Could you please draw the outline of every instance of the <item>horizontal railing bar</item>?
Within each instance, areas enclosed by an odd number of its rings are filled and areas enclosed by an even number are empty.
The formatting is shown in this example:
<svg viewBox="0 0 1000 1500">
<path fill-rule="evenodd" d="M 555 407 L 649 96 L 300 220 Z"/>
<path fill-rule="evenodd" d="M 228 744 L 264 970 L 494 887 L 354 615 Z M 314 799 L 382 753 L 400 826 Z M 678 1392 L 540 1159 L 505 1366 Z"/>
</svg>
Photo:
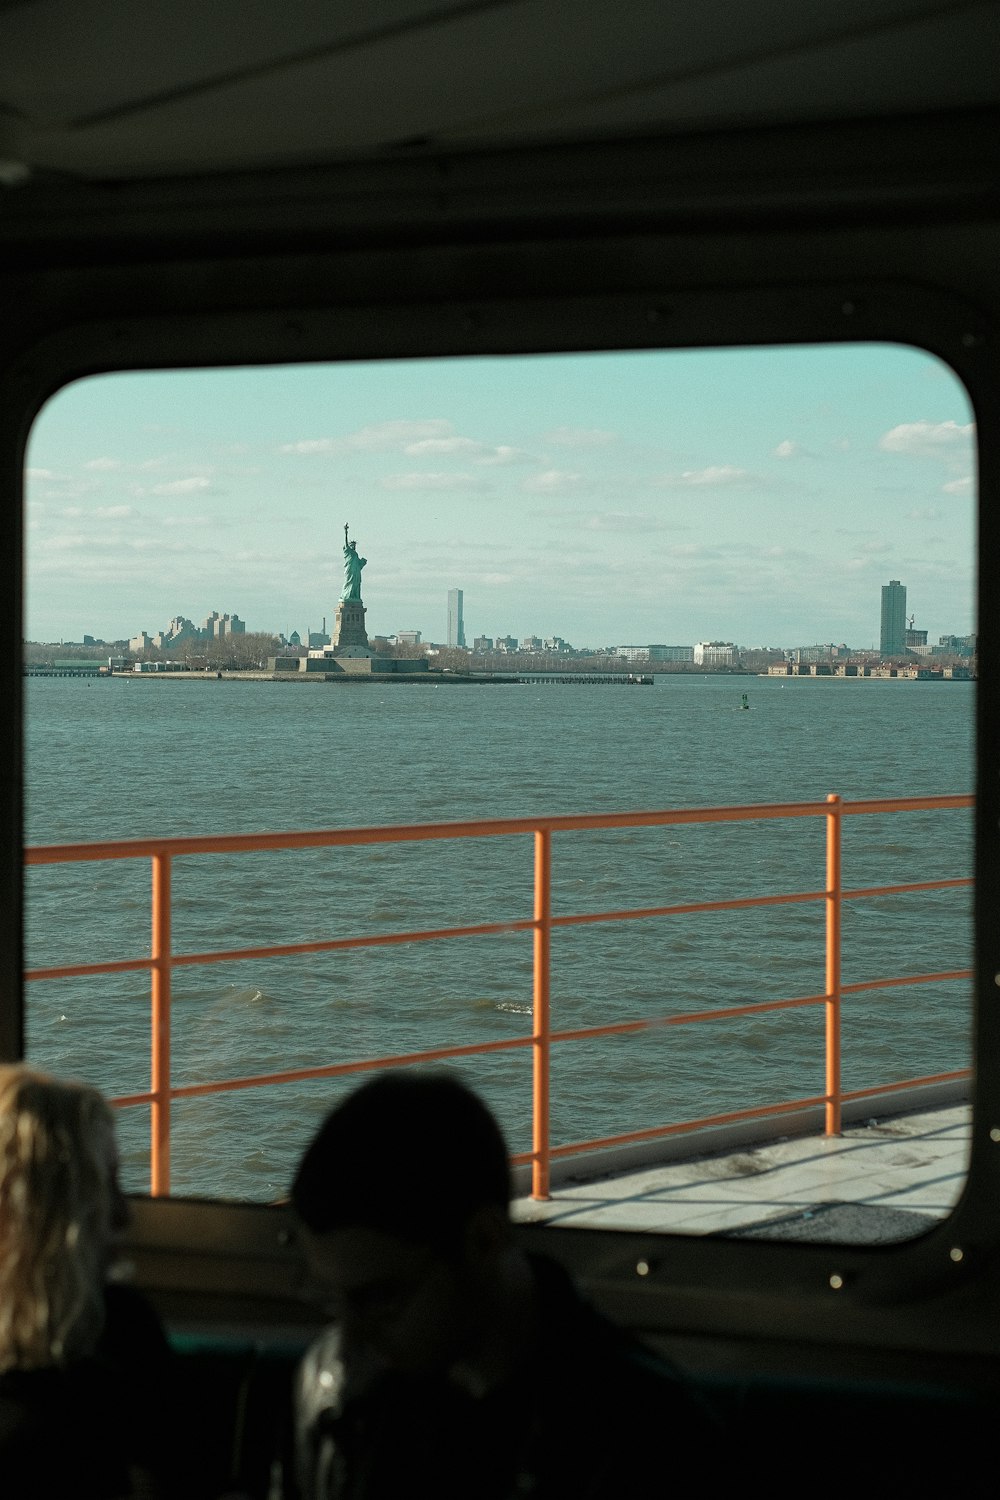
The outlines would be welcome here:
<svg viewBox="0 0 1000 1500">
<path fill-rule="evenodd" d="M 110 961 L 93 964 L 83 964 L 37 969 L 25 971 L 23 977 L 25 981 L 44 980 L 123 972 L 149 971 L 152 967 L 154 960 L 150 957 L 134 959 Z"/>
<path fill-rule="evenodd" d="M 378 1068 L 387 1068 L 529 1047 L 533 1040 L 529 1035 L 490 1042 L 460 1045 L 339 1064 L 320 1065 L 274 1073 L 171 1087 L 169 1094 L 170 1099 L 181 1099 L 264 1086 L 313 1080 L 351 1074 Z M 120 1108 L 135 1103 L 149 1103 L 152 1097 L 149 1092 L 140 1095 L 118 1096 L 110 1101 Z"/>
<path fill-rule="evenodd" d="M 216 853 L 232 853 L 526 834 L 541 830 L 550 832 L 623 829 L 636 827 L 825 816 L 829 808 L 825 800 L 594 814 L 571 814 L 501 819 L 487 819 L 346 829 L 122 840 L 27 847 L 24 851 L 25 864 L 34 865 L 146 857 L 161 853 L 172 857 Z M 844 815 L 880 812 L 901 812 L 974 806 L 973 794 L 948 794 L 939 796 L 872 799 L 841 803 Z"/>
<path fill-rule="evenodd" d="M 954 878 L 877 887 L 856 888 L 842 891 L 841 895 L 842 899 L 855 899 L 886 895 L 956 888 L 972 886 L 975 882 L 973 877 Z"/>
<path fill-rule="evenodd" d="M 553 1031 L 551 1037 L 552 1042 L 575 1040 L 618 1034 L 626 1034 L 715 1020 L 726 1020 L 773 1011 L 801 1008 L 825 1003 L 829 997 L 823 993 L 811 996 L 759 1002 L 670 1016 L 603 1024 L 599 1026 Z"/>
<path fill-rule="evenodd" d="M 765 906 L 807 903 L 824 899 L 826 893 L 822 891 L 771 895 L 759 897 L 735 898 L 709 902 L 676 904 L 666 906 L 602 911 L 595 913 L 573 914 L 554 916 L 551 920 L 551 927 L 566 927 L 612 921 L 622 921 L 672 915 L 696 914 L 717 911 L 721 912 Z"/>
<path fill-rule="evenodd" d="M 873 1086 L 863 1089 L 842 1093 L 843 1101 L 854 1101 L 879 1096 L 885 1093 L 893 1093 L 940 1083 L 960 1081 L 973 1078 L 973 1070 L 969 1068 L 957 1070 Z"/>
<path fill-rule="evenodd" d="M 969 968 L 961 970 L 946 971 L 859 982 L 840 986 L 842 993 L 859 993 L 883 988 L 902 987 L 919 984 L 948 981 L 973 978 L 974 970 Z"/>
<path fill-rule="evenodd" d="M 216 950 L 172 956 L 173 967 L 209 965 L 215 963 L 288 956 L 450 939 L 455 937 L 500 935 L 531 930 L 534 925 L 532 918 L 436 929 L 420 929 L 388 934 L 375 934 L 351 938 L 319 940 L 227 950 Z M 737 910 L 773 905 L 802 904 L 823 899 L 826 892 L 819 891 L 657 907 L 614 910 L 552 917 L 551 927 L 565 927 L 666 916 Z M 28 970 L 24 974 L 25 981 L 33 981 L 147 970 L 153 965 L 150 957 Z M 971 878 L 882 887 L 862 888 L 843 892 L 843 899 L 913 892 L 973 885 Z"/>
<path fill-rule="evenodd" d="M 802 1108 L 822 1106 L 826 1101 L 826 1096 L 821 1096 L 697 1119 L 620 1136 L 601 1138 L 593 1142 L 552 1148 L 552 1155 L 568 1156 L 578 1151 L 690 1131 L 739 1120 L 769 1116 Z M 973 1077 L 972 1068 L 897 1081 L 842 1093 L 843 1100 L 852 1101 L 939 1083 L 960 1081 Z M 330 1076 L 334 1072 L 349 1072 L 383 1066 L 388 1059 L 336 1066 L 332 1069 L 318 1071 L 318 1076 Z M 115 1107 L 121 1108 L 150 1103 L 153 1096 L 148 1092 L 116 1097 L 111 1101 Z M 206 1092 L 211 1085 L 195 1085 L 172 1090 L 172 1098 L 189 1097 Z M 487 1045 L 491 1051 L 525 1044 L 529 1038 Z M 511 1158 L 516 1165 L 532 1161 L 532 1153 L 522 1153 Z M 393 1061 L 410 1061 L 425 1054 L 413 1054 Z M 230 1089 L 240 1086 L 240 1080 L 229 1085 Z M 317 1070 L 309 1070 L 310 1078 Z"/>
<path fill-rule="evenodd" d="M 172 959 L 174 967 L 189 966 L 253 958 L 264 958 L 372 947 L 383 947 L 416 942 L 450 939 L 454 937 L 496 935 L 531 930 L 534 924 L 531 918 L 519 920 L 435 929 L 417 930 L 386 934 L 374 934 L 351 938 L 320 940 L 291 944 L 232 950 L 216 950 L 210 952 L 176 955 Z"/>
<path fill-rule="evenodd" d="M 430 1061 L 456 1056 L 470 1056 L 531 1045 L 532 1037 L 526 1036 L 343 1064 L 334 1064 L 176 1087 L 169 1092 L 172 1098 L 192 1097 L 204 1094 L 333 1076 L 338 1074 L 423 1060 Z M 629 1034 L 714 1020 L 730 1020 L 755 1015 L 823 1004 L 829 996 L 820 994 L 690 1012 L 675 1016 L 643 1018 L 591 1027 L 554 1030 L 550 1039 L 553 1043 Z M 843 993 L 857 993 L 865 990 L 971 978 L 973 971 L 968 969 L 863 982 L 842 987 Z M 151 1101 L 151 1094 L 145 1093 L 117 1097 L 112 1101 L 120 1108 Z"/>
<path fill-rule="evenodd" d="M 350 938 L 330 939 L 173 955 L 173 967 L 209 965 L 215 963 L 288 956 L 450 939 L 455 937 L 500 935 L 531 930 L 535 925 L 532 918 L 434 929 L 419 929 L 387 934 L 373 934 Z M 629 909 L 554 917 L 550 925 L 557 927 L 712 911 L 724 911 L 764 905 L 801 903 L 823 899 L 822 891 L 651 908 Z M 84 976 L 150 968 L 153 960 L 146 958 L 47 968 L 25 972 L 25 979 L 48 979 Z"/>
<path fill-rule="evenodd" d="M 813 1097 L 699 1118 L 694 1120 L 554 1147 L 550 1151 L 551 1158 L 567 1158 L 577 1154 L 676 1135 L 691 1133 L 704 1129 L 761 1118 L 773 1117 L 803 1109 L 821 1107 L 827 1102 L 825 1094 Z M 842 1101 L 854 1101 L 939 1083 L 961 1081 L 972 1077 L 972 1069 L 962 1070 L 925 1076 L 843 1093 Z M 513 1165 L 528 1164 L 533 1158 L 532 1153 L 522 1153 L 511 1157 Z"/>
<path fill-rule="evenodd" d="M 189 855 L 314 848 L 527 834 L 537 831 L 564 832 L 824 816 L 829 811 L 825 800 L 594 814 L 572 814 L 308 831 L 155 838 L 33 846 L 24 849 L 25 864 L 34 865 L 148 857 L 162 853 L 173 858 Z M 974 805 L 972 795 L 950 794 L 945 796 L 880 799 L 842 803 L 844 813 L 913 811 Z"/>
<path fill-rule="evenodd" d="M 332 1076 L 339 1073 L 393 1066 L 406 1062 L 439 1060 L 448 1056 L 468 1056 L 532 1045 L 532 1036 L 514 1038 L 391 1057 L 381 1057 L 348 1064 L 333 1064 L 191 1085 L 175 1086 L 170 1091 L 170 1098 L 192 1097 L 203 1094 Z M 707 1020 L 728 1019 L 745 1015 L 823 1003 L 827 996 L 817 995 L 784 1000 L 761 1002 L 745 1006 L 690 1013 L 675 1017 L 661 1017 L 608 1024 L 597 1027 L 552 1032 L 551 1042 L 574 1040 L 617 1034 L 625 1034 Z M 151 1102 L 152 1094 L 146 1092 L 127 1096 L 116 1096 L 112 1102 L 119 1107 Z"/>
<path fill-rule="evenodd" d="M 215 950 L 173 956 L 173 967 L 210 965 L 214 963 L 289 956 L 448 939 L 465 936 L 501 935 L 531 930 L 534 924 L 531 918 L 437 929 L 421 929 L 389 934 L 375 934 L 352 938 L 320 940 L 228 950 Z M 745 909 L 771 905 L 800 904 L 823 899 L 826 893 L 820 891 L 646 908 L 625 909 L 552 917 L 552 927 L 564 927 L 665 916 Z M 150 957 L 26 970 L 25 982 L 149 970 L 153 962 Z M 860 898 L 973 885 L 971 877 L 886 887 L 861 888 L 842 892 L 843 899 Z M 882 981 L 885 985 L 920 982 L 920 978 Z M 954 975 L 931 975 L 926 978 L 967 977 L 966 973 L 957 971 Z M 843 986 L 845 991 L 863 986 Z"/>
<path fill-rule="evenodd" d="M 884 812 L 934 810 L 949 808 L 971 807 L 975 805 L 975 794 L 941 794 L 932 796 L 921 796 L 902 798 L 844 800 L 841 805 L 841 815 L 862 815 Z"/>
<path fill-rule="evenodd" d="M 735 1123 L 756 1118 L 766 1118 L 826 1104 L 825 1094 L 751 1109 L 726 1112 L 692 1121 L 648 1128 L 643 1130 L 551 1148 L 552 1157 L 564 1157 L 619 1145 L 632 1144 L 686 1133 L 690 1131 Z"/>
</svg>

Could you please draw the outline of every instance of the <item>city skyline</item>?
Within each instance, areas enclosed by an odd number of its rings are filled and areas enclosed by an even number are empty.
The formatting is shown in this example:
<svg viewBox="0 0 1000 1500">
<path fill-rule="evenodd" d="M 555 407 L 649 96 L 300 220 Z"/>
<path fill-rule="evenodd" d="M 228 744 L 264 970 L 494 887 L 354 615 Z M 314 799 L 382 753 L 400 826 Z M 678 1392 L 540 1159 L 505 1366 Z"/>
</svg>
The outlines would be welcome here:
<svg viewBox="0 0 1000 1500">
<path fill-rule="evenodd" d="M 967 396 L 952 372 L 930 355 L 893 345 L 822 348 L 560 356 L 118 375 L 87 379 L 57 394 L 39 416 L 27 448 L 27 636 L 32 639 L 116 638 L 198 610 L 201 598 L 232 598 L 251 630 L 303 631 L 331 614 L 340 586 L 340 529 L 347 519 L 371 563 L 364 582 L 369 630 L 384 635 L 411 628 L 436 641 L 448 591 L 461 583 L 466 635 L 561 635 L 576 645 L 729 639 L 761 645 L 843 640 L 862 650 L 879 642 L 879 590 L 890 577 L 907 579 L 911 609 L 930 638 L 974 631 L 974 434 Z"/>
</svg>

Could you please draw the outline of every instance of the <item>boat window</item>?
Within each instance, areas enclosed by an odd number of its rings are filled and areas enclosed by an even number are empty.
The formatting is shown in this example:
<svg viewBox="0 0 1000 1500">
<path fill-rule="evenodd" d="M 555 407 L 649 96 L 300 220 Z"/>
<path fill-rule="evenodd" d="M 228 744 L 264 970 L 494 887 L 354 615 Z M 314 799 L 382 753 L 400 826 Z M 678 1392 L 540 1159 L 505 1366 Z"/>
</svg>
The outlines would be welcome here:
<svg viewBox="0 0 1000 1500">
<path fill-rule="evenodd" d="M 856 345 L 426 360 L 109 374 L 72 383 L 49 400 L 31 432 L 26 481 L 26 1053 L 39 1066 L 87 1078 L 119 1102 L 125 1180 L 132 1190 L 247 1202 L 283 1198 L 298 1156 L 326 1109 L 380 1061 L 455 1067 L 498 1111 L 517 1162 L 517 1217 L 571 1226 L 866 1241 L 908 1239 L 951 1211 L 963 1186 L 970 1130 L 976 440 L 968 393 L 948 366 L 910 346 Z"/>
</svg>

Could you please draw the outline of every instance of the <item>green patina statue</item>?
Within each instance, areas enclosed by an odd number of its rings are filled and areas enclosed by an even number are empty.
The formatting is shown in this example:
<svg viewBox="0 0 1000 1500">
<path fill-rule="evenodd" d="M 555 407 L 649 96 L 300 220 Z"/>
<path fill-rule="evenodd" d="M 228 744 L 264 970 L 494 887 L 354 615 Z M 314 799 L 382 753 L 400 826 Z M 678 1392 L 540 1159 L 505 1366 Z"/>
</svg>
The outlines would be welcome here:
<svg viewBox="0 0 1000 1500">
<path fill-rule="evenodd" d="M 348 524 L 344 524 L 344 557 L 345 583 L 340 597 L 342 601 L 361 601 L 361 571 L 366 565 L 367 559 L 358 555 L 355 541 L 348 541 Z"/>
</svg>

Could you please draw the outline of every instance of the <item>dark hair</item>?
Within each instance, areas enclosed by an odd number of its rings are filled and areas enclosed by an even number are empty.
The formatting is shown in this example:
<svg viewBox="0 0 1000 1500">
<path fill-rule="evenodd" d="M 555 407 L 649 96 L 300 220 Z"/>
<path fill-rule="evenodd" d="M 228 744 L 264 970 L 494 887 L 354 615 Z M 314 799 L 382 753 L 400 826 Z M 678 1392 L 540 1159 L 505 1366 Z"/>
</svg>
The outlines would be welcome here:
<svg viewBox="0 0 1000 1500">
<path fill-rule="evenodd" d="M 389 1072 L 364 1083 L 330 1112 L 301 1161 L 291 1189 L 292 1207 L 306 1227 L 317 1233 L 355 1226 L 374 1228 L 409 1241 L 442 1247 L 455 1242 L 475 1210 L 488 1204 L 508 1209 L 510 1194 L 509 1152 L 498 1124 L 481 1099 L 452 1074 L 437 1072 Z"/>
</svg>

